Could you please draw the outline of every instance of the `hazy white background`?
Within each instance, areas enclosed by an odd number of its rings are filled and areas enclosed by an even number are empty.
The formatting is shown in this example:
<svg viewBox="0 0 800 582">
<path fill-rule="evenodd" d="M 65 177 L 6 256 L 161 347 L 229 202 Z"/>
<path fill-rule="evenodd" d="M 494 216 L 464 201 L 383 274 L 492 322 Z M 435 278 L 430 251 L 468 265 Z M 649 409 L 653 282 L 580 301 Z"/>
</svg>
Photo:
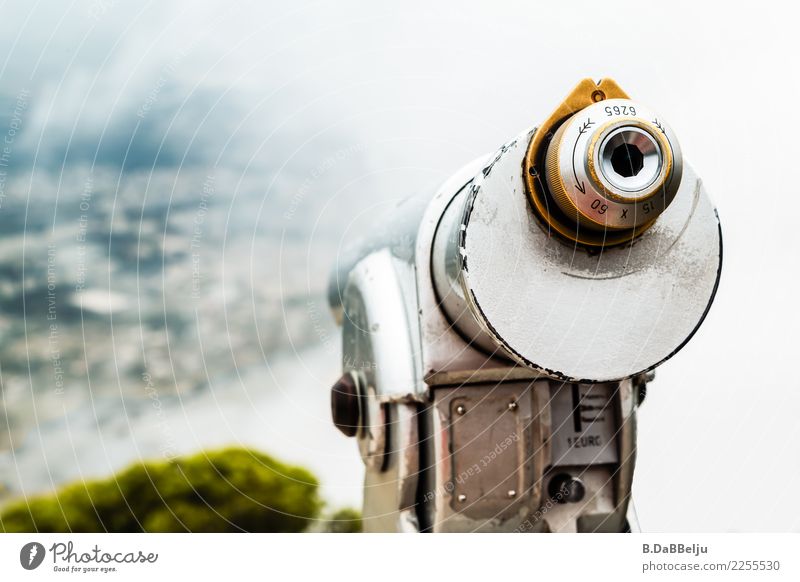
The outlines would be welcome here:
<svg viewBox="0 0 800 582">
<path fill-rule="evenodd" d="M 460 166 L 541 120 L 581 77 L 611 77 L 669 121 L 719 209 L 724 235 L 724 269 L 719 295 L 703 327 L 683 351 L 659 369 L 639 418 L 639 453 L 634 492 L 637 511 L 644 531 L 800 531 L 800 310 L 798 306 L 798 145 L 795 101 L 800 93 L 800 32 L 794 3 L 614 2 L 292 2 L 150 3 L 104 1 L 4 3 L 0 9 L 0 85 L 6 119 L 21 88 L 31 89 L 30 104 L 14 149 L 15 166 L 4 205 L 33 199 L 33 208 L 54 222 L 56 195 L 74 205 L 81 186 L 68 186 L 64 176 L 92 161 L 126 184 L 125 197 L 135 200 L 153 174 L 170 189 L 195 172 L 195 190 L 207 167 L 217 166 L 217 187 L 229 193 L 217 208 L 218 264 L 242 273 L 238 288 L 223 284 L 214 291 L 223 309 L 250 301 L 250 287 L 268 287 L 281 311 L 290 292 L 303 305 L 317 305 L 338 247 L 370 227 L 374 214 L 393 201 L 441 181 Z M 289 339 L 246 366 L 206 367 L 204 384 L 190 398 L 179 390 L 167 415 L 178 451 L 239 441 L 311 467 L 323 480 L 324 494 L 335 505 L 359 502 L 361 470 L 355 446 L 329 426 L 328 387 L 338 374 L 338 347 L 325 307 L 300 311 L 313 333 L 295 342 L 290 317 L 259 324 L 259 310 L 249 310 L 231 329 L 257 325 L 259 337 L 275 335 Z M 103 474 L 153 450 L 153 417 L 120 421 L 112 432 L 91 423 L 84 429 L 68 422 L 71 407 L 50 404 L 45 437 L 38 428 L 25 430 L 0 464 L 0 477 L 12 491 L 35 491 L 66 479 Z M 46 401 L 33 380 L 20 384 L 19 408 Z M 24 336 L 10 324 L 0 330 L 0 343 Z M 98 278 L 97 288 L 124 294 L 110 278 Z M 256 231 L 274 243 L 268 247 L 249 243 Z M 199 308 L 195 325 L 201 327 L 213 310 Z M 153 111 L 142 119 L 136 111 L 150 99 Z M 215 325 L 203 333 L 224 337 L 226 330 Z M 244 240 L 232 253 L 225 240 Z M 110 403 L 110 416 L 123 414 Z"/>
</svg>

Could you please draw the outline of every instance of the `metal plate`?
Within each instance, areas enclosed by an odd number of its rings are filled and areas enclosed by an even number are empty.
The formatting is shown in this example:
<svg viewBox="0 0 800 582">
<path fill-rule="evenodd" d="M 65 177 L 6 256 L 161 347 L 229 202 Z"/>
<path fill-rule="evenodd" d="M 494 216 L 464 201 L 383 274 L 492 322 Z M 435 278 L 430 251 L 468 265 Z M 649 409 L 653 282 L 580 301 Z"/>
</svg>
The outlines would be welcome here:
<svg viewBox="0 0 800 582">
<path fill-rule="evenodd" d="M 617 428 L 614 403 L 612 398 L 615 385 L 603 384 L 561 384 L 553 383 L 551 390 L 551 457 L 553 466 L 578 465 L 588 465 L 608 463 L 616 463 L 619 457 L 615 439 Z"/>
<path fill-rule="evenodd" d="M 533 462 L 534 446 L 532 435 L 538 428 L 538 419 L 534 419 L 532 383 L 511 383 L 503 386 L 475 385 L 437 391 L 437 396 L 445 396 L 444 400 L 437 405 L 440 411 L 445 407 L 449 418 L 449 450 L 451 457 L 449 481 L 443 485 L 449 494 L 451 509 L 471 519 L 493 519 L 502 520 L 519 513 L 521 504 L 529 503 L 533 492 Z"/>
</svg>

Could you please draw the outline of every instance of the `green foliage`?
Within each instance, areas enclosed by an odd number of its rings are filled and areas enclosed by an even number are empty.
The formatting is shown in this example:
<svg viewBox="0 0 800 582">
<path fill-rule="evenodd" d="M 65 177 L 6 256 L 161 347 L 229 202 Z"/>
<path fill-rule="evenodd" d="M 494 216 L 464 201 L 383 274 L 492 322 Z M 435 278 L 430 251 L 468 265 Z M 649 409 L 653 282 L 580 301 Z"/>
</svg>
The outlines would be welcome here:
<svg viewBox="0 0 800 582">
<path fill-rule="evenodd" d="M 9 532 L 185 532 L 229 532 L 240 531 L 265 532 L 296 532 L 305 530 L 319 514 L 322 507 L 316 478 L 305 469 L 284 464 L 262 453 L 240 448 L 230 448 L 162 462 L 147 462 L 134 465 L 108 479 L 67 485 L 52 495 L 14 502 L 0 511 L 0 529 Z"/>
<path fill-rule="evenodd" d="M 349 508 L 344 508 L 335 512 L 329 519 L 326 525 L 326 531 L 332 533 L 359 533 L 363 532 L 361 513 L 355 509 Z"/>
</svg>

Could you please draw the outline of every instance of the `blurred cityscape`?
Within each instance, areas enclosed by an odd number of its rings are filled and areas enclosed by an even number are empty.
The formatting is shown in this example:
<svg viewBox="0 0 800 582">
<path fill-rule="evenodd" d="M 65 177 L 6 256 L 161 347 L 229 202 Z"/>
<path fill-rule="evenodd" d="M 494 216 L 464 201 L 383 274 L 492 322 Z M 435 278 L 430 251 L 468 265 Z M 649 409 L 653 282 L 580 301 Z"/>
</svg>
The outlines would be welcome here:
<svg viewBox="0 0 800 582">
<path fill-rule="evenodd" d="M 66 481 L 106 475 L 138 459 L 170 457 L 214 445 L 250 444 L 321 473 L 326 484 L 343 462 L 353 472 L 348 484 L 327 497 L 355 499 L 360 475 L 357 458 L 344 439 L 319 456 L 318 445 L 336 434 L 329 420 L 327 386 L 337 375 L 339 347 L 326 299 L 327 279 L 336 259 L 353 200 L 364 194 L 360 187 L 341 193 L 345 181 L 364 172 L 366 148 L 354 132 L 319 131 L 320 112 L 311 112 L 287 125 L 299 88 L 265 103 L 262 98 L 270 83 L 232 87 L 215 76 L 202 77 L 204 61 L 215 50 L 210 29 L 186 25 L 136 69 L 137 48 L 147 40 L 141 31 L 119 46 L 104 28 L 121 29 L 137 7 L 88 4 L 86 12 L 63 12 L 71 26 L 55 32 L 50 45 L 68 47 L 85 29 L 91 41 L 70 60 L 69 53 L 48 52 L 35 62 L 44 40 L 27 36 L 1 72 L 0 105 L 0 498 L 47 491 Z M 348 449 L 343 458 L 327 458 L 339 443 Z M 94 56 L 105 49 L 114 57 L 100 65 Z"/>
<path fill-rule="evenodd" d="M 325 274 L 333 263 L 336 246 L 326 243 L 308 247 L 311 234 L 305 221 L 294 221 L 287 229 L 285 211 L 298 187 L 274 194 L 265 202 L 263 181 L 241 183 L 240 177 L 224 169 L 210 173 L 204 168 L 185 168 L 177 179 L 172 171 L 118 173 L 107 168 L 71 167 L 48 183 L 40 175 L 9 180 L 0 214 L 0 364 L 3 394 L 0 435 L 0 450 L 15 449 L 18 455 L 43 435 L 34 436 L 33 431 L 63 430 L 58 418 L 77 414 L 78 422 L 94 424 L 104 432 L 116 423 L 121 429 L 144 415 L 158 431 L 160 410 L 205 393 L 214 381 L 219 394 L 254 369 L 264 370 L 267 359 L 314 345 L 334 333 L 325 298 Z M 39 465 L 39 477 L 57 480 L 78 475 L 60 474 L 57 461 L 54 468 Z M 172 436 L 164 434 L 157 454 L 174 454 Z M 330 343 L 326 355 L 335 360 L 336 346 Z"/>
</svg>

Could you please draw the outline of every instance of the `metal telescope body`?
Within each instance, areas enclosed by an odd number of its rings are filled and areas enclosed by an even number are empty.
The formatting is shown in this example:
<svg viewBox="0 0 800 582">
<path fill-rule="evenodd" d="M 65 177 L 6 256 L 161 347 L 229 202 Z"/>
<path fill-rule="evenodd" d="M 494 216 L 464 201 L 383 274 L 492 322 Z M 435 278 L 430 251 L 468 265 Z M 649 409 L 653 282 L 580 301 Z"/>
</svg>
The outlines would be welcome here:
<svg viewBox="0 0 800 582">
<path fill-rule="evenodd" d="M 408 532 L 622 532 L 637 527 L 628 516 L 636 452 L 636 412 L 655 368 L 676 353 L 699 327 L 713 300 L 721 270 L 722 242 L 718 216 L 695 171 L 683 159 L 675 135 L 652 110 L 632 100 L 611 80 L 581 82 L 547 120 L 517 136 L 493 153 L 462 168 L 435 191 L 398 204 L 388 223 L 341 262 L 330 283 L 330 303 L 343 331 L 343 375 L 331 390 L 334 422 L 343 433 L 356 439 L 366 467 L 363 514 L 365 531 Z"/>
</svg>

